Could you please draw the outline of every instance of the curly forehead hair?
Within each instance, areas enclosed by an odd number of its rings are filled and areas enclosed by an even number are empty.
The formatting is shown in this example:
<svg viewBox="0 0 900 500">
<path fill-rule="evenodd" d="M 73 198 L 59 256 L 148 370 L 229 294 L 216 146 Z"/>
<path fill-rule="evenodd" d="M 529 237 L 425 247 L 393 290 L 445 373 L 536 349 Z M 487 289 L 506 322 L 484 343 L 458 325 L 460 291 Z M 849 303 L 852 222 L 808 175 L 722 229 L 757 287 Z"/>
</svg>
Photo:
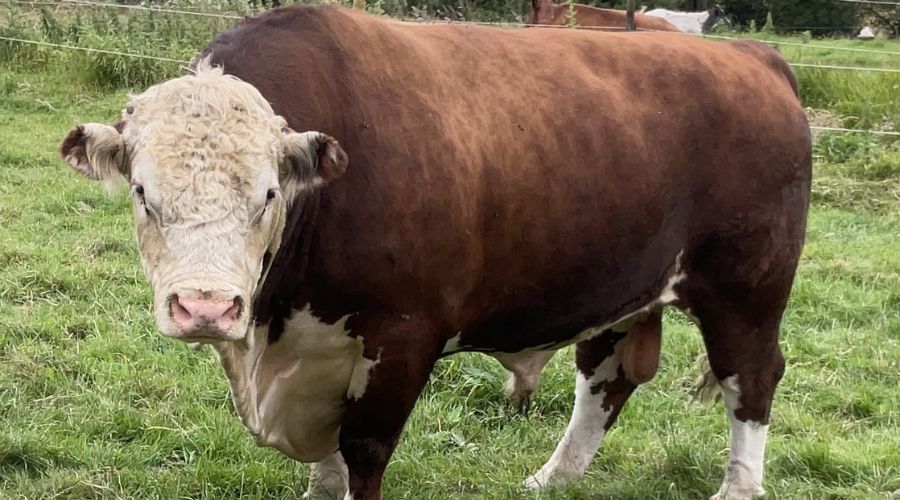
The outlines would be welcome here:
<svg viewBox="0 0 900 500">
<path fill-rule="evenodd" d="M 140 145 L 141 152 L 129 147 L 131 155 L 143 154 L 152 161 L 159 190 L 167 199 L 167 208 L 176 209 L 186 197 L 181 195 L 190 192 L 190 205 L 196 207 L 228 195 L 239 197 L 246 195 L 246 189 L 241 184 L 255 178 L 262 167 L 277 167 L 283 155 L 282 131 L 286 125 L 284 119 L 274 113 L 271 106 L 255 87 L 235 77 L 224 73 L 223 68 L 212 66 L 207 58 L 200 61 L 192 73 L 160 83 L 133 97 L 123 113 L 124 128 L 122 133 L 127 144 Z M 236 207 L 221 206 L 222 210 Z"/>
</svg>

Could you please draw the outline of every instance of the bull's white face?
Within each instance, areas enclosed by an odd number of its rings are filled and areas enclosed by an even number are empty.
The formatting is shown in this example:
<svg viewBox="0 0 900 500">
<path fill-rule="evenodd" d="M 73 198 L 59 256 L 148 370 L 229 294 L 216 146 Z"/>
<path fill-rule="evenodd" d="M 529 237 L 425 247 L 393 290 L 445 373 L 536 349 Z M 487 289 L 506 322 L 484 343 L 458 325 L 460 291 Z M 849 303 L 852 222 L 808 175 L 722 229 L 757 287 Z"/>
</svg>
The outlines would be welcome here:
<svg viewBox="0 0 900 500">
<path fill-rule="evenodd" d="M 164 335 L 192 342 L 214 342 L 244 338 L 250 324 L 253 300 L 267 267 L 279 248 L 288 206 L 298 195 L 340 175 L 346 166 L 347 158 L 335 140 L 319 132 L 293 133 L 254 87 L 203 63 L 195 74 L 161 83 L 134 97 L 123 113 L 123 122 L 115 128 L 94 123 L 76 128 L 63 143 L 62 151 L 70 165 L 91 178 L 109 181 L 119 178 L 129 182 L 136 231 L 143 267 L 154 294 L 153 307 L 157 326 Z"/>
</svg>

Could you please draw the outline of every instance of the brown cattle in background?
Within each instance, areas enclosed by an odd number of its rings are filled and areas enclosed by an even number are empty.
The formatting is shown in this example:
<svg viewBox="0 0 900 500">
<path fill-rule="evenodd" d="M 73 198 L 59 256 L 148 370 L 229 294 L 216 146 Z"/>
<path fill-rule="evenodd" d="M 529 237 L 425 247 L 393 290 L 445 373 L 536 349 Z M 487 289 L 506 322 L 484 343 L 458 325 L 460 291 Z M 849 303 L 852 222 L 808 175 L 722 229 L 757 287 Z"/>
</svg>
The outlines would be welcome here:
<svg viewBox="0 0 900 500">
<path fill-rule="evenodd" d="M 576 26 L 596 28 L 600 31 L 624 31 L 626 24 L 626 11 L 622 10 L 600 8 L 581 4 L 573 4 Z M 526 23 L 530 25 L 546 25 L 565 26 L 569 23 L 568 4 L 554 4 L 552 0 L 532 0 L 532 6 L 527 18 Z M 635 24 L 638 30 L 679 32 L 677 27 L 662 19 L 635 13 Z"/>
</svg>

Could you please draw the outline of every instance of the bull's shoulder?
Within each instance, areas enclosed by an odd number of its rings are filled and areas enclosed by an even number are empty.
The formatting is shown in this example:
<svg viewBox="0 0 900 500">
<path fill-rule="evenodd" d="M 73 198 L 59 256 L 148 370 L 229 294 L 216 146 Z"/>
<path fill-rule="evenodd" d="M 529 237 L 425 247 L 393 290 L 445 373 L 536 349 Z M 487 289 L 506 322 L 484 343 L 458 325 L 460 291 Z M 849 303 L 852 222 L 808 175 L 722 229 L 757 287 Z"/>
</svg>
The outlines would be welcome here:
<svg viewBox="0 0 900 500">
<path fill-rule="evenodd" d="M 275 8 L 252 17 L 247 17 L 230 29 L 229 32 L 239 33 L 247 31 L 269 30 L 274 33 L 280 30 L 293 30 L 297 28 L 302 28 L 306 30 L 313 29 L 318 25 L 314 23 L 326 23 L 352 15 L 356 11 L 332 4 L 323 4 L 321 5 L 294 5 Z"/>
<path fill-rule="evenodd" d="M 332 5 L 303 5 L 277 8 L 256 16 L 246 18 L 216 36 L 193 62 L 192 69 L 200 60 L 209 57 L 213 65 L 222 65 L 227 73 L 252 81 L 277 68 L 298 63 L 285 59 L 286 54 L 296 53 L 301 48 L 313 50 L 302 50 L 306 57 L 303 63 L 310 66 L 320 65 L 325 61 L 339 56 L 336 39 L 342 31 L 339 27 L 350 14 L 350 10 Z"/>
<path fill-rule="evenodd" d="M 302 41 L 320 40 L 334 36 L 334 24 L 351 15 L 351 10 L 332 5 L 298 5 L 277 8 L 253 17 L 245 18 L 230 28 L 218 34 L 203 51 L 203 55 L 211 53 L 218 57 L 235 52 L 242 52 L 235 57 L 244 57 L 247 50 L 255 46 L 267 47 L 273 44 L 281 44 Z"/>
</svg>

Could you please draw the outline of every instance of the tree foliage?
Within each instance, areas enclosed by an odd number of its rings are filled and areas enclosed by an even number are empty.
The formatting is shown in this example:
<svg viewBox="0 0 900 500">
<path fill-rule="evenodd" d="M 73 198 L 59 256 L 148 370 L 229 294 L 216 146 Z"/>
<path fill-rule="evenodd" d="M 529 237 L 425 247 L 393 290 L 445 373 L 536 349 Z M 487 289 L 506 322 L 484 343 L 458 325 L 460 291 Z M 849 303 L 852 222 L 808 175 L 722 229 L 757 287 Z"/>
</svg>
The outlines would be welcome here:
<svg viewBox="0 0 900 500">
<path fill-rule="evenodd" d="M 757 26 L 765 26 L 770 13 L 775 30 L 798 31 L 809 31 L 817 35 L 839 32 L 853 32 L 859 25 L 860 4 L 832 0 L 719 0 L 737 27 L 748 27 L 753 20 Z"/>
</svg>

